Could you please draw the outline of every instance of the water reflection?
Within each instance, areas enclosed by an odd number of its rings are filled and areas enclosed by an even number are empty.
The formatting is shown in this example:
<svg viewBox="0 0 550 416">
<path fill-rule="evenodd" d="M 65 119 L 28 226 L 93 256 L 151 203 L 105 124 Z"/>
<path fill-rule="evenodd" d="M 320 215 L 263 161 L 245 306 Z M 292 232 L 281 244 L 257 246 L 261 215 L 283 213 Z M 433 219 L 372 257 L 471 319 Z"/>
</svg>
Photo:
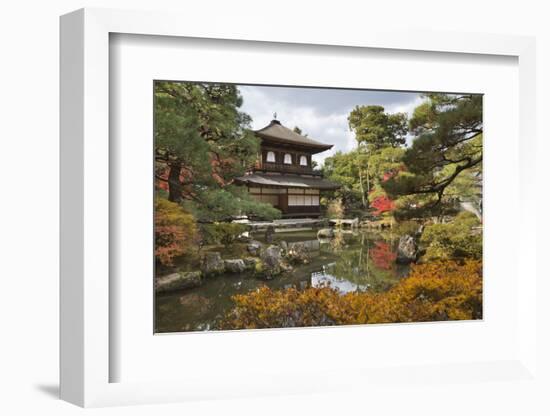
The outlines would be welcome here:
<svg viewBox="0 0 550 416">
<path fill-rule="evenodd" d="M 312 273 L 311 278 L 311 287 L 323 287 L 328 286 L 335 289 L 341 293 L 345 293 L 357 291 L 363 291 L 368 289 L 368 284 L 363 285 L 359 285 L 351 282 L 347 280 L 341 279 L 334 275 L 329 272 L 331 265 L 323 266 L 323 270 L 320 272 L 316 272 Z"/>
<path fill-rule="evenodd" d="M 303 245 L 312 257 L 309 264 L 297 267 L 291 272 L 269 281 L 258 280 L 249 275 L 241 275 L 229 274 L 205 280 L 202 286 L 186 291 L 157 295 L 156 302 L 156 331 L 167 332 L 216 329 L 216 325 L 233 305 L 231 297 L 236 294 L 246 294 L 264 284 L 274 289 L 293 287 L 299 290 L 309 287 L 330 286 L 342 293 L 357 291 L 386 291 L 408 273 L 408 266 L 395 265 L 397 236 L 361 232 L 349 233 L 336 233 L 335 238 L 328 240 L 320 240 L 316 238 L 316 232 L 276 233 L 277 240 L 286 242 L 290 248 L 297 244 Z"/>
</svg>

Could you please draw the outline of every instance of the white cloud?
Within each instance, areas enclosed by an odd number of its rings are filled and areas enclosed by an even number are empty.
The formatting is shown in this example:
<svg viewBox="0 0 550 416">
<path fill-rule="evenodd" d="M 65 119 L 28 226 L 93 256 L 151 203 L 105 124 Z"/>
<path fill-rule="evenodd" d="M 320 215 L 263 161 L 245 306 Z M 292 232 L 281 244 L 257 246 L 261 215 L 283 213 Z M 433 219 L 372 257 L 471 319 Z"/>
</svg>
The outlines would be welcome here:
<svg viewBox="0 0 550 416">
<path fill-rule="evenodd" d="M 322 163 L 326 157 L 330 156 L 339 151 L 347 152 L 355 148 L 355 141 L 353 133 L 349 130 L 347 118 L 354 105 L 376 104 L 376 102 L 366 102 L 344 103 L 336 110 L 334 109 L 330 112 L 324 111 L 323 103 L 319 101 L 318 105 L 293 102 L 291 95 L 269 94 L 270 87 L 239 86 L 243 99 L 243 105 L 242 110 L 252 116 L 252 128 L 257 130 L 267 125 L 273 119 L 273 114 L 277 112 L 277 119 L 288 128 L 299 127 L 303 133 L 316 140 L 333 145 L 333 149 L 313 156 L 315 161 Z M 414 108 L 423 101 L 418 94 L 414 94 L 405 102 L 401 101 L 394 104 L 388 103 L 384 105 L 388 112 L 405 112 L 411 116 Z M 294 95 L 300 94 L 300 89 L 296 89 Z M 387 94 L 396 94 L 389 91 Z"/>
</svg>

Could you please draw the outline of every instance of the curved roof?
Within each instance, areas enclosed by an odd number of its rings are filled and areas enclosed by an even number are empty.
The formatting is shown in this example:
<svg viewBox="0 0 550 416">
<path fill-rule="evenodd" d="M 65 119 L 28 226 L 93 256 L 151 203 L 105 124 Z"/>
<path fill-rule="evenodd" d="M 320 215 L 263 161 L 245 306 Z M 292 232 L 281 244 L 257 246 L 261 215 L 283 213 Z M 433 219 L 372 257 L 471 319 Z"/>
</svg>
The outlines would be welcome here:
<svg viewBox="0 0 550 416">
<path fill-rule="evenodd" d="M 305 147 L 316 150 L 316 153 L 332 148 L 334 145 L 329 145 L 299 134 L 284 126 L 277 120 L 272 120 L 268 126 L 254 132 L 261 138 L 268 141 Z"/>
<path fill-rule="evenodd" d="M 284 187 L 305 188 L 315 188 L 325 190 L 338 189 L 341 185 L 319 177 L 307 177 L 289 174 L 273 175 L 257 173 L 253 173 L 236 178 L 237 182 L 250 184 L 251 185 L 258 185 Z"/>
</svg>

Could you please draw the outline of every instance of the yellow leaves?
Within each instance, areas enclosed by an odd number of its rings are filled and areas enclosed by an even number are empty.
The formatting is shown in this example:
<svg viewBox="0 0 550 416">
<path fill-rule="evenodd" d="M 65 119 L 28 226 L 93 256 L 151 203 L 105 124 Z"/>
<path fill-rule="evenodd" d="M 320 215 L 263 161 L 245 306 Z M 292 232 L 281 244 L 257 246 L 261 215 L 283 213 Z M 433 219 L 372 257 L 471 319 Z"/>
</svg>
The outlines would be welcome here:
<svg viewBox="0 0 550 416">
<path fill-rule="evenodd" d="M 162 198 L 155 199 L 155 255 L 160 262 L 165 265 L 172 265 L 174 258 L 193 252 L 195 250 L 198 234 L 196 223 L 194 217 L 183 210 L 180 205 Z"/>
<path fill-rule="evenodd" d="M 432 321 L 482 319 L 482 269 L 480 261 L 471 260 L 462 264 L 450 261 L 432 263 L 413 266 L 410 276 L 402 280 L 385 293 L 377 293 L 353 292 L 342 295 L 330 287 L 310 288 L 300 291 L 293 288 L 278 290 L 262 287 L 251 293 L 233 296 L 236 306 L 227 316 L 222 326 L 226 329 L 296 327 L 375 323 L 416 322 Z"/>
</svg>

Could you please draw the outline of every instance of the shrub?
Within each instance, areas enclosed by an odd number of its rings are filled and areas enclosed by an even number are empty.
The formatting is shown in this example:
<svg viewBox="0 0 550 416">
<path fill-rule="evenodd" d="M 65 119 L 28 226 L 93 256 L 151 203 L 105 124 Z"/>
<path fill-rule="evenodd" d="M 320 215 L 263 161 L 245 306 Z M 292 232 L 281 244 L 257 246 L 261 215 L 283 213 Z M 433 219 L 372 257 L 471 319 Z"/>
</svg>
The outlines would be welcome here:
<svg viewBox="0 0 550 416">
<path fill-rule="evenodd" d="M 482 235 L 474 230 L 474 227 L 479 226 L 480 222 L 474 214 L 467 212 L 460 212 L 451 223 L 443 224 L 433 224 L 426 227 L 420 241 L 422 245 L 426 248 L 426 252 L 422 259 L 427 261 L 436 260 L 459 259 L 467 258 L 481 259 L 482 255 Z"/>
<path fill-rule="evenodd" d="M 368 323 L 411 322 L 480 319 L 482 318 L 482 265 L 480 261 L 474 260 L 468 260 L 463 265 L 453 261 L 437 262 L 413 266 L 409 277 L 402 280 L 387 292 L 376 295 L 377 299 L 372 304 L 368 312 Z"/>
<path fill-rule="evenodd" d="M 327 216 L 332 219 L 340 219 L 344 218 L 344 205 L 341 198 L 337 198 L 328 202 L 327 209 Z"/>
<path fill-rule="evenodd" d="M 228 245 L 234 243 L 240 235 L 244 233 L 248 228 L 245 224 L 233 223 L 216 222 L 216 223 L 202 225 L 201 230 L 202 238 L 204 244 L 221 244 Z"/>
<path fill-rule="evenodd" d="M 415 235 L 418 231 L 420 227 L 419 223 L 415 221 L 397 221 L 395 224 L 394 229 L 395 233 L 399 235 Z"/>
<path fill-rule="evenodd" d="M 462 264 L 451 261 L 433 263 L 413 266 L 410 276 L 400 281 L 388 291 L 383 293 L 353 292 L 342 295 L 330 287 L 310 288 L 300 291 L 293 288 L 278 290 L 262 287 L 251 293 L 232 296 L 236 306 L 225 318 L 222 324 L 222 329 L 245 329 L 286 327 L 325 326 L 347 324 L 388 323 L 478 319 L 482 318 L 482 269 L 480 261 L 469 260 Z"/>
<path fill-rule="evenodd" d="M 383 195 L 377 197 L 373 199 L 370 205 L 373 210 L 373 214 L 376 216 L 393 211 L 395 209 L 395 205 L 394 201 L 390 199 L 387 195 Z"/>
<path fill-rule="evenodd" d="M 193 216 L 182 209 L 180 205 L 159 197 L 155 201 L 155 211 L 154 215 L 155 227 L 155 256 L 160 263 L 167 266 L 173 265 L 174 258 L 195 252 L 198 234 L 195 220 Z"/>
</svg>

